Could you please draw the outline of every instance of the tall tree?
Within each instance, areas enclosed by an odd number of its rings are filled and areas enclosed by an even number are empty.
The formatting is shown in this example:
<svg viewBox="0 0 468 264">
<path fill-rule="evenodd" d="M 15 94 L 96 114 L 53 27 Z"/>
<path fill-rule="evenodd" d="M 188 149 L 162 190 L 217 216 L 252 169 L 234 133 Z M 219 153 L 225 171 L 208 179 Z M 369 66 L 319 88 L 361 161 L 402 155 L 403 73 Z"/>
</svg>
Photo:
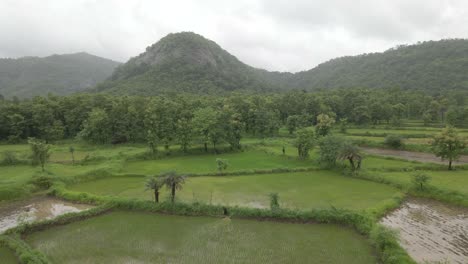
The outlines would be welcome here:
<svg viewBox="0 0 468 264">
<path fill-rule="evenodd" d="M 171 190 L 171 201 L 174 202 L 175 198 L 176 190 L 181 190 L 185 182 L 185 178 L 187 178 L 183 175 L 179 175 L 174 171 L 168 171 L 170 172 L 165 172 L 160 174 L 160 176 L 163 180 L 164 185 L 169 189 Z"/>
<path fill-rule="evenodd" d="M 452 127 L 448 126 L 442 130 L 439 134 L 435 135 L 432 144 L 432 150 L 436 156 L 441 158 L 443 160 L 448 160 L 448 169 L 451 170 L 452 168 L 452 162 L 456 160 L 460 157 L 461 153 L 466 147 L 466 142 L 458 134 L 456 130 Z"/>
<path fill-rule="evenodd" d="M 297 130 L 295 144 L 298 150 L 298 156 L 301 158 L 307 158 L 309 155 L 309 150 L 314 146 L 315 140 L 315 134 L 313 129 L 309 127 L 310 128 L 304 128 Z"/>
<path fill-rule="evenodd" d="M 40 164 L 41 168 L 44 173 L 44 168 L 46 163 L 50 156 L 49 149 L 50 151 L 50 145 L 41 140 L 40 140 L 33 138 L 29 138 L 28 142 L 31 148 L 32 152 L 33 162 L 37 164 Z"/>
</svg>

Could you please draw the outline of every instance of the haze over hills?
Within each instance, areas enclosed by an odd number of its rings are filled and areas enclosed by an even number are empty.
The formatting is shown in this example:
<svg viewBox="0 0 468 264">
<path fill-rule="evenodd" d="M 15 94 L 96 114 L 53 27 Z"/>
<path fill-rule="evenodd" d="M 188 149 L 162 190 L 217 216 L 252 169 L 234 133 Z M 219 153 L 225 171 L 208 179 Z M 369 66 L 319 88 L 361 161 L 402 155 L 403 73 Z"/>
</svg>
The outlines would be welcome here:
<svg viewBox="0 0 468 264">
<path fill-rule="evenodd" d="M 0 94 L 6 97 L 16 96 L 22 98 L 26 98 L 38 95 L 46 95 L 49 93 L 60 95 L 66 95 L 86 89 L 93 86 L 109 77 L 113 71 L 120 63 L 82 52 L 73 54 L 55 55 L 41 58 L 39 57 L 24 57 L 16 59 L 0 59 Z"/>
</svg>

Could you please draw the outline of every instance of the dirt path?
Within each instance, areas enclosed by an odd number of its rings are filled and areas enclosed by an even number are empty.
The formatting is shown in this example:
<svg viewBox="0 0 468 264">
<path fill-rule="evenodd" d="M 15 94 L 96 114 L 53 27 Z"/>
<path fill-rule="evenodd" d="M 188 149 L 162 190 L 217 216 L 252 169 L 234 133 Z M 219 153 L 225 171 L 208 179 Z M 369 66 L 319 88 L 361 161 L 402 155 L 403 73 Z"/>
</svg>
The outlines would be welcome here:
<svg viewBox="0 0 468 264">
<path fill-rule="evenodd" d="M 361 149 L 366 153 L 374 155 L 378 155 L 391 157 L 400 158 L 413 161 L 425 162 L 441 164 L 445 165 L 449 162 L 443 161 L 439 158 L 430 153 L 421 152 L 417 152 L 397 150 L 387 149 L 362 147 Z M 464 155 L 466 156 L 461 156 L 459 160 L 452 163 L 455 165 L 468 164 L 468 156 Z"/>
<path fill-rule="evenodd" d="M 464 264 L 468 263 L 468 209 L 449 206 L 439 202 L 421 199 L 412 199 L 404 203 L 401 207 L 382 219 L 381 223 L 399 231 L 401 246 L 405 248 L 412 258 L 419 263 L 455 263 Z"/>
</svg>

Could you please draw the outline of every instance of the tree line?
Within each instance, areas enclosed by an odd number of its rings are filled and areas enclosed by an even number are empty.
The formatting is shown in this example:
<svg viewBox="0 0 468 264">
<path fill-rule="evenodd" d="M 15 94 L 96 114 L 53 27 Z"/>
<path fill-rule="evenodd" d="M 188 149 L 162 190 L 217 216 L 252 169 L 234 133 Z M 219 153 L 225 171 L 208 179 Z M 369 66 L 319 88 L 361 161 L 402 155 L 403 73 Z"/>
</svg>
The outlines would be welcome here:
<svg viewBox="0 0 468 264">
<path fill-rule="evenodd" d="M 300 91 L 293 91 L 286 93 L 255 95 L 232 94 L 228 96 L 196 96 L 183 94 L 151 97 L 127 96 L 115 96 L 103 94 L 80 94 L 64 97 L 50 95 L 46 97 L 37 97 L 27 100 L 0 100 L 0 141 L 20 142 L 32 137 L 44 140 L 48 142 L 79 137 L 91 143 L 102 144 L 132 142 L 146 142 L 152 151 L 156 152 L 160 145 L 168 149 L 171 145 L 180 145 L 183 150 L 187 150 L 194 142 L 202 144 L 207 151 L 209 147 L 215 149 L 222 143 L 227 143 L 233 148 L 239 148 L 241 136 L 246 134 L 261 137 L 267 137 L 277 134 L 280 127 L 286 126 L 291 134 L 304 127 L 316 126 L 316 134 L 325 134 L 331 125 L 345 126 L 350 123 L 359 125 L 387 123 L 398 126 L 404 118 L 424 119 L 426 123 L 441 122 L 460 127 L 468 125 L 468 108 L 465 102 L 465 94 L 458 94 L 450 96 L 430 96 L 419 92 L 403 91 L 398 89 L 384 90 L 355 88 L 330 90 L 311 93 Z"/>
</svg>

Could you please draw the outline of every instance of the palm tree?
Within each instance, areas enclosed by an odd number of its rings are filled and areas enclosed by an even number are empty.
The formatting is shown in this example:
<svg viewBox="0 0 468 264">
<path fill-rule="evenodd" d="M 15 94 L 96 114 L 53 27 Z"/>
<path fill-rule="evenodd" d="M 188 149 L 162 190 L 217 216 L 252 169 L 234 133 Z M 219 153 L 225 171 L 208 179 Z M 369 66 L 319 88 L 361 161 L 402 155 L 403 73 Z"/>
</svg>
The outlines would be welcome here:
<svg viewBox="0 0 468 264">
<path fill-rule="evenodd" d="M 160 174 L 160 177 L 162 177 L 164 184 L 167 188 L 171 190 L 171 201 L 174 202 L 175 198 L 175 194 L 176 190 L 181 190 L 182 186 L 185 182 L 185 178 L 187 178 L 183 175 L 179 175 L 174 171 L 168 171 L 170 172 L 165 172 Z"/>
<path fill-rule="evenodd" d="M 145 183 L 146 190 L 154 190 L 154 194 L 155 202 L 158 203 L 159 201 L 159 190 L 164 186 L 164 182 L 162 178 L 157 177 L 153 176 L 153 177 L 148 178 Z"/>
<path fill-rule="evenodd" d="M 342 147 L 338 158 L 343 160 L 347 159 L 349 162 L 351 166 L 353 171 L 359 169 L 360 169 L 361 166 L 362 156 L 359 151 L 359 149 L 355 146 L 349 143 L 345 143 Z"/>
</svg>

